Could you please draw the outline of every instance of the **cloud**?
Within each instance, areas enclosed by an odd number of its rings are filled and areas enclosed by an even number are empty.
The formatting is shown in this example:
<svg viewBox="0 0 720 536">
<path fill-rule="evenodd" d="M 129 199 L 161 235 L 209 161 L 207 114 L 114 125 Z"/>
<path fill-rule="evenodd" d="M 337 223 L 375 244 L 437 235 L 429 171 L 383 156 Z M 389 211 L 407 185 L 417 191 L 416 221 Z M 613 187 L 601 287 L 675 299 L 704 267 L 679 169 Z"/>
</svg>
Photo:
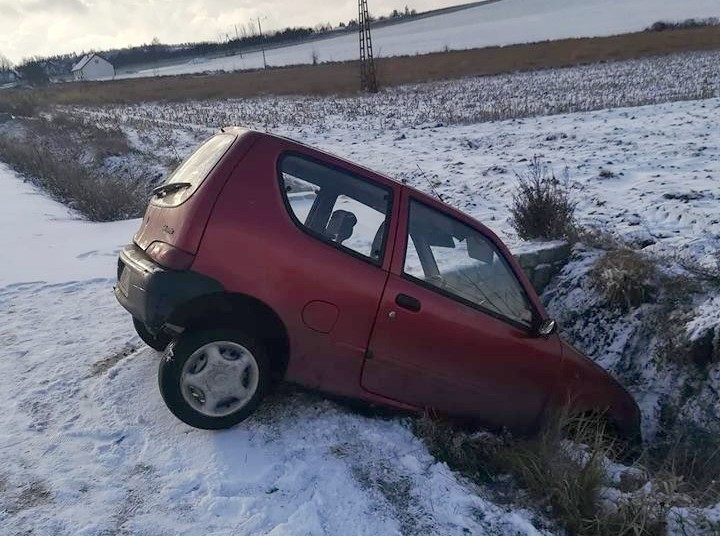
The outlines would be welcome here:
<svg viewBox="0 0 720 536">
<path fill-rule="evenodd" d="M 88 10 L 87 6 L 80 0 L 15 0 L 11 2 L 4 0 L 0 2 L 0 11 L 6 7 L 18 15 L 24 15 L 37 13 L 46 14 L 55 13 L 59 11 L 63 12 L 86 13 Z"/>
<path fill-rule="evenodd" d="M 20 15 L 19 11 L 14 7 L 14 5 L 9 2 L 4 1 L 0 1 L 0 16 L 9 19 Z"/>
</svg>

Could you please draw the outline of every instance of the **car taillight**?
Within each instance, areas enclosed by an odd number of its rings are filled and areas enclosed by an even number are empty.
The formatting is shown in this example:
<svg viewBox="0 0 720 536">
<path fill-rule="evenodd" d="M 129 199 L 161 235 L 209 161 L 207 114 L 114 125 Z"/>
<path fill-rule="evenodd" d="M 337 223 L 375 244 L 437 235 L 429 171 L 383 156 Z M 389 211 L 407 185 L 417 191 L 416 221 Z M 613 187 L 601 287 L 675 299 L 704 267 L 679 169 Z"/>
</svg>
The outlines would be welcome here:
<svg viewBox="0 0 720 536">
<path fill-rule="evenodd" d="M 191 265 L 194 259 L 194 255 L 173 246 L 167 243 L 159 241 L 155 241 L 146 249 L 146 253 L 153 261 L 166 268 L 174 270 L 187 270 Z"/>
</svg>

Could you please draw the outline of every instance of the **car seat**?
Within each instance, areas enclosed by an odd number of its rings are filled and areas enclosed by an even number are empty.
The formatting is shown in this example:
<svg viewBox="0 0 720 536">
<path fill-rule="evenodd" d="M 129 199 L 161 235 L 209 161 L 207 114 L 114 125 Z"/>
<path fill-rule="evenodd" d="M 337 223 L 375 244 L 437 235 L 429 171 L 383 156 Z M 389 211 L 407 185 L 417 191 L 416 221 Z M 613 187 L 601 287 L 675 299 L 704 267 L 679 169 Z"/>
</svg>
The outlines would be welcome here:
<svg viewBox="0 0 720 536">
<path fill-rule="evenodd" d="M 343 210 L 335 210 L 332 214 L 326 227 L 325 236 L 331 240 L 340 244 L 351 236 L 352 236 L 354 227 L 357 222 L 357 217 L 351 212 Z"/>
</svg>

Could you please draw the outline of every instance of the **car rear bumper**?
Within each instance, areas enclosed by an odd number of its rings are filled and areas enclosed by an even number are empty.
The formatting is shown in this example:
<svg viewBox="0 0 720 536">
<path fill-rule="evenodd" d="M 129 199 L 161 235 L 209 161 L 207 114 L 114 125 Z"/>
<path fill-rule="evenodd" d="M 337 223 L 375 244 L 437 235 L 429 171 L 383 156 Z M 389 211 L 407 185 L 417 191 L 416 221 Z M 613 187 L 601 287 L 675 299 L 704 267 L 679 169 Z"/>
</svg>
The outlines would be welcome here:
<svg viewBox="0 0 720 536">
<path fill-rule="evenodd" d="M 154 262 L 138 246 L 131 244 L 122 249 L 118 261 L 118 282 L 114 289 L 116 299 L 132 316 L 144 324 L 150 332 L 157 333 L 172 319 L 173 312 L 183 305 L 196 298 L 223 291 L 223 287 L 215 280 L 193 271 L 176 271 L 165 269 Z"/>
</svg>

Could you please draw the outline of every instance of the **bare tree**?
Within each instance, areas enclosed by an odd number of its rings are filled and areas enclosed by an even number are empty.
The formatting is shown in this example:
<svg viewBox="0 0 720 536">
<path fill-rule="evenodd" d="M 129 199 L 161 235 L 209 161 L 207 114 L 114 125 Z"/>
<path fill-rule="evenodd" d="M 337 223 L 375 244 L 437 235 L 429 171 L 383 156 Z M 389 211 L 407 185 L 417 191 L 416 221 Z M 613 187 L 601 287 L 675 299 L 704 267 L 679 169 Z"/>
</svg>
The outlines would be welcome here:
<svg viewBox="0 0 720 536">
<path fill-rule="evenodd" d="M 0 72 L 3 71 L 7 71 L 11 69 L 12 69 L 13 65 L 11 61 L 5 56 L 1 53 L 0 54 Z"/>
<path fill-rule="evenodd" d="M 252 37 L 258 35 L 258 31 L 254 20 L 252 20 L 247 23 L 248 34 Z"/>
</svg>

